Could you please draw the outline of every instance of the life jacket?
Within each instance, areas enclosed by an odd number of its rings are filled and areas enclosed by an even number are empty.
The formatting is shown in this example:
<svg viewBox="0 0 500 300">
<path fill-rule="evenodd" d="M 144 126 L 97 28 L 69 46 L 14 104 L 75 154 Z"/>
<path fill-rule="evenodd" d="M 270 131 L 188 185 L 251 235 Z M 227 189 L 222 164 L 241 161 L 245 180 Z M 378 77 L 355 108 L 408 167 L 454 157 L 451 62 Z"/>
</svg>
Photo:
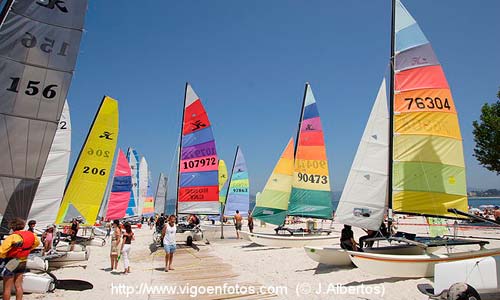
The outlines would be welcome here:
<svg viewBox="0 0 500 300">
<path fill-rule="evenodd" d="M 21 236 L 22 238 L 22 243 L 13 244 L 11 248 L 8 252 L 6 256 L 9 258 L 25 258 L 30 254 L 32 246 L 34 245 L 35 240 L 35 236 L 32 232 L 26 231 L 16 231 L 12 234 L 17 234 Z"/>
</svg>

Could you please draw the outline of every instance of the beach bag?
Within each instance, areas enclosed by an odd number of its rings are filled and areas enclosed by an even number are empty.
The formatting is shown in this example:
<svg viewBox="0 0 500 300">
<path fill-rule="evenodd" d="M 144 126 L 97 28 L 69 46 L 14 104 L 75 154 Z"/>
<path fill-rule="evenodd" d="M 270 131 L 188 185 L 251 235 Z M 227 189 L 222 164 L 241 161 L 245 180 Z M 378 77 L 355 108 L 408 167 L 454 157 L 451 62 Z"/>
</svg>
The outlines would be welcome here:
<svg viewBox="0 0 500 300">
<path fill-rule="evenodd" d="M 12 273 L 19 265 L 20 263 L 20 259 L 16 258 L 2 258 L 4 259 L 0 259 L 0 275 L 3 276 L 6 270 Z"/>
</svg>

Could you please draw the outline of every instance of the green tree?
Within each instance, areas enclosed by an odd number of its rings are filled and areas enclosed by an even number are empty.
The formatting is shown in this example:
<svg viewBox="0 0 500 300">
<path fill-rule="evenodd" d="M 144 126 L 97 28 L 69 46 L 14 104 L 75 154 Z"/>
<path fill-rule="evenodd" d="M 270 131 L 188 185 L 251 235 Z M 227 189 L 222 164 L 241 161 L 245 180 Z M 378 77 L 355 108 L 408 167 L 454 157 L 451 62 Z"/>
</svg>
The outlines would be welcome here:
<svg viewBox="0 0 500 300">
<path fill-rule="evenodd" d="M 497 95 L 498 100 L 490 105 L 487 103 L 482 106 L 481 111 L 480 121 L 474 121 L 473 124 L 474 129 L 473 130 L 474 140 L 476 143 L 473 154 L 479 162 L 482 165 L 487 169 L 500 175 L 500 89 Z"/>
</svg>

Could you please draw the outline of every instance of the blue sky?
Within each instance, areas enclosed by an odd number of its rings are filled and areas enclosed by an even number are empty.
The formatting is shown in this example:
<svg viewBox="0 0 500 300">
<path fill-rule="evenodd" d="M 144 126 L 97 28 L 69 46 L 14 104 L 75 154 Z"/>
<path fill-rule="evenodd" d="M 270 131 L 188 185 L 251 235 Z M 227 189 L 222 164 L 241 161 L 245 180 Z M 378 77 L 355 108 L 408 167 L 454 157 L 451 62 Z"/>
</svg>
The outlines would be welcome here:
<svg viewBox="0 0 500 300">
<path fill-rule="evenodd" d="M 310 82 L 317 100 L 325 134 L 333 190 L 341 190 L 346 178 L 380 83 L 387 70 L 390 45 L 390 0 L 356 1 L 347 0 L 297 1 L 272 0 L 236 1 L 232 0 L 180 1 L 150 0 L 137 1 L 115 0 L 90 0 L 76 71 L 68 97 L 72 114 L 73 150 L 71 164 L 75 161 L 103 95 L 106 94 L 120 100 L 120 147 L 134 146 L 148 161 L 155 181 L 160 171 L 169 173 L 173 183 L 176 167 L 172 165 L 179 136 L 185 82 L 189 81 L 203 102 L 213 125 L 219 155 L 231 165 L 237 143 L 241 146 L 247 160 L 252 194 L 261 190 L 289 138 L 295 136 L 305 81 Z M 500 177 L 478 165 L 473 155 L 472 121 L 478 119 L 482 103 L 495 101 L 500 82 L 499 0 L 472 1 L 458 0 L 406 0 L 405 4 L 431 42 L 447 76 L 458 111 L 463 138 L 469 188 L 500 188 Z"/>
</svg>

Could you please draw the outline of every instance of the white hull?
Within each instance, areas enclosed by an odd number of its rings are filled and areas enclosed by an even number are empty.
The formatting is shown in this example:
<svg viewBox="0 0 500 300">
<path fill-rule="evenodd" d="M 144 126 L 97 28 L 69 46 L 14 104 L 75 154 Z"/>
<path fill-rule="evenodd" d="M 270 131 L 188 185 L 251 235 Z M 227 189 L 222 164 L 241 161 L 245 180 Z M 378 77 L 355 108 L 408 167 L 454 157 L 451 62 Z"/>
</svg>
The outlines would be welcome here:
<svg viewBox="0 0 500 300">
<path fill-rule="evenodd" d="M 59 252 L 69 252 L 70 250 L 71 245 L 65 242 L 60 242 L 55 248 L 56 251 Z M 78 252 L 86 251 L 85 250 L 85 245 L 75 244 L 73 250 L 73 251 Z"/>
<path fill-rule="evenodd" d="M 347 266 L 352 265 L 351 259 L 347 251 L 338 247 L 306 246 L 304 248 L 307 255 L 312 259 L 320 263 L 328 265 L 343 266 Z M 371 253 L 385 254 L 406 255 L 420 255 L 426 253 L 423 249 L 416 246 L 410 245 L 399 245 L 395 246 L 377 247 L 362 249 L 366 252 Z"/>
<path fill-rule="evenodd" d="M 54 278 L 47 274 L 46 273 L 42 274 L 36 274 L 28 272 L 23 275 L 23 281 L 22 285 L 24 293 L 29 293 L 42 294 L 54 291 L 56 287 Z M 0 291 L 3 292 L 3 285 L 0 285 Z M 14 294 L 14 287 L 12 291 Z"/>
<path fill-rule="evenodd" d="M 500 249 L 485 249 L 481 250 L 455 253 L 437 254 L 407 255 L 395 255 L 372 253 L 349 251 L 352 262 L 359 268 L 368 273 L 396 277 L 415 278 L 430 277 L 434 277 L 434 266 L 439 263 L 464 260 L 467 259 L 487 257 L 495 255 L 500 255 Z"/>
<path fill-rule="evenodd" d="M 29 255 L 27 260 L 27 264 L 26 267 L 31 271 L 37 272 L 42 271 L 47 271 L 48 269 L 48 262 L 40 256 L 36 255 Z"/>
<path fill-rule="evenodd" d="M 246 236 L 254 243 L 264 246 L 275 247 L 279 247 L 300 248 L 305 246 L 324 245 L 332 244 L 336 240 L 338 240 L 339 236 L 327 235 L 301 235 L 297 234 L 291 235 L 260 234 L 245 232 Z"/>
<path fill-rule="evenodd" d="M 85 251 L 71 251 L 65 252 L 65 255 L 61 257 L 52 259 L 49 259 L 49 267 L 52 268 L 58 268 L 71 265 L 85 265 L 86 267 L 90 254 L 90 249 L 86 249 Z"/>
</svg>

